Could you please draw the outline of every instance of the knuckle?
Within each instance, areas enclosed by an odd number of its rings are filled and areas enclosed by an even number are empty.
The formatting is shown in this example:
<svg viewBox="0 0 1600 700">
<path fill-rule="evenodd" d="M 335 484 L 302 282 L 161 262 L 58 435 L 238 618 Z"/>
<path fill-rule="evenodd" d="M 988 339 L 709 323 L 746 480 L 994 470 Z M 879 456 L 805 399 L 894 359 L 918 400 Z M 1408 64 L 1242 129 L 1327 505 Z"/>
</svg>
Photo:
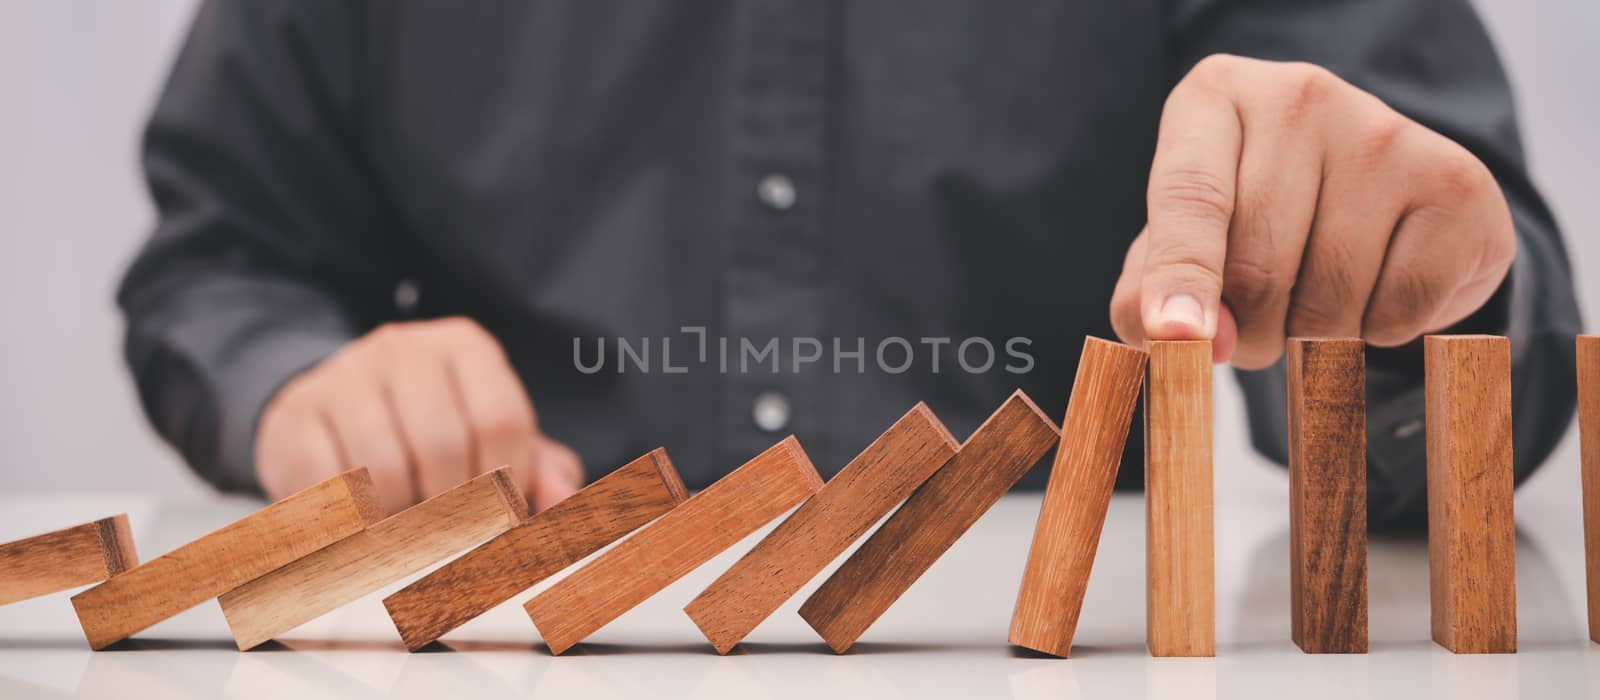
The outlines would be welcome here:
<svg viewBox="0 0 1600 700">
<path fill-rule="evenodd" d="M 1190 71 L 1186 79 L 1192 79 L 1197 82 L 1208 84 L 1216 84 L 1226 82 L 1235 76 L 1246 60 L 1238 56 L 1224 53 L 1215 53 L 1207 56 L 1198 61 Z"/>
<path fill-rule="evenodd" d="M 1382 115 L 1374 118 L 1364 126 L 1358 139 L 1357 154 L 1362 163 L 1372 164 L 1380 162 L 1397 153 L 1400 141 L 1413 126 L 1405 117 L 1386 109 Z"/>
<path fill-rule="evenodd" d="M 1418 271 L 1406 271 L 1398 273 L 1381 288 L 1372 305 L 1367 311 L 1363 324 L 1363 333 L 1374 341 L 1382 343 L 1401 343 L 1411 340 L 1419 333 L 1438 301 L 1441 291 L 1440 286 L 1432 275 Z"/>
<path fill-rule="evenodd" d="M 1496 187 L 1493 176 L 1484 164 L 1464 149 L 1460 149 L 1440 165 L 1438 171 L 1438 181 L 1445 197 L 1454 201 L 1465 200 L 1480 196 Z"/>
<path fill-rule="evenodd" d="M 1145 276 L 1145 284 L 1148 288 L 1153 278 L 1161 283 L 1179 280 L 1202 284 L 1214 289 L 1221 289 L 1222 281 L 1221 272 L 1212 266 L 1201 243 L 1186 237 L 1170 237 L 1152 243 L 1149 258 L 1151 265 Z"/>
<path fill-rule="evenodd" d="M 1244 311 L 1271 305 L 1288 294 L 1291 284 L 1289 275 L 1275 266 L 1253 254 L 1247 254 L 1240 250 L 1237 254 L 1230 254 L 1224 266 L 1224 295 L 1235 308 Z"/>
<path fill-rule="evenodd" d="M 517 439 L 523 436 L 532 434 L 533 426 L 531 411 L 515 406 L 504 405 L 493 407 L 472 423 L 473 434 L 481 441 L 490 442 L 503 442 Z"/>
<path fill-rule="evenodd" d="M 1314 64 L 1298 62 L 1284 64 L 1278 69 L 1281 73 L 1282 104 L 1285 110 L 1285 120 L 1290 127 L 1303 123 L 1309 115 L 1313 114 L 1324 101 L 1337 80 L 1330 71 Z"/>
<path fill-rule="evenodd" d="M 1232 184 L 1214 173 L 1198 169 L 1180 169 L 1160 175 L 1151 185 L 1150 199 L 1155 204 L 1153 214 L 1163 214 L 1215 226 L 1227 226 L 1232 219 L 1234 207 Z"/>
<path fill-rule="evenodd" d="M 1338 303 L 1335 296 L 1319 294 L 1313 297 L 1307 296 L 1292 301 L 1287 328 L 1290 335 L 1301 337 L 1342 336 L 1350 332 L 1352 324 L 1348 305 Z"/>
</svg>

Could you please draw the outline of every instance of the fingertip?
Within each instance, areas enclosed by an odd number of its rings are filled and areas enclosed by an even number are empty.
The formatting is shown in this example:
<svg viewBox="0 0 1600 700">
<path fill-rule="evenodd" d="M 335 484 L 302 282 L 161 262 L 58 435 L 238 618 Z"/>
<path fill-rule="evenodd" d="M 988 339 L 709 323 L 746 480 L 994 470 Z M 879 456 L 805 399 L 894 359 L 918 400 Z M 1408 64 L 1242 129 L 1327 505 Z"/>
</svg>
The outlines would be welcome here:
<svg viewBox="0 0 1600 700">
<path fill-rule="evenodd" d="M 1182 292 L 1158 297 L 1159 301 L 1146 307 L 1144 314 L 1144 323 L 1146 334 L 1151 340 L 1201 340 L 1214 339 L 1215 325 L 1199 299 L 1191 294 Z"/>
</svg>

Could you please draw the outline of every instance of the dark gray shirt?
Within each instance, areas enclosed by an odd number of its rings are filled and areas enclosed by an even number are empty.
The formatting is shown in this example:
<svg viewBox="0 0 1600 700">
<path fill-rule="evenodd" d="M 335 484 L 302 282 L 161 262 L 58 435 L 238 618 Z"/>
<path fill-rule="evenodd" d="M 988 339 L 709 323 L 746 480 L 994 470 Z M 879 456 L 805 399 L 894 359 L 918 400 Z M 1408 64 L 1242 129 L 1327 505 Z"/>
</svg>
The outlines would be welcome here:
<svg viewBox="0 0 1600 700">
<path fill-rule="evenodd" d="M 224 488 L 254 489 L 251 447 L 262 406 L 286 380 L 381 322 L 456 314 L 474 317 L 504 344 L 552 436 L 575 446 L 593 477 L 664 444 L 691 486 L 704 486 L 789 432 L 797 434 L 823 474 L 831 474 L 916 401 L 925 401 L 962 437 L 1018 386 L 1058 417 L 1064 408 L 1084 334 L 1110 337 L 1107 305 L 1126 247 L 1145 221 L 1144 191 L 1163 99 L 1197 59 L 1218 52 L 1317 62 L 1475 152 L 1497 175 L 1510 201 L 1521 242 L 1511 281 L 1464 328 L 1513 336 L 1517 475 L 1525 476 L 1552 450 L 1573 410 L 1572 339 L 1578 324 L 1568 263 L 1554 221 L 1528 181 L 1505 77 L 1479 21 L 1463 0 L 1261 0 L 1256 2 L 887 0 L 348 2 L 208 2 L 201 10 L 148 128 L 144 163 L 161 220 L 119 291 L 128 321 L 126 354 L 151 421 L 200 473 Z M 1420 353 L 1414 347 L 1369 356 L 1370 488 L 1373 522 L 1393 523 L 1421 513 L 1424 474 Z M 1243 375 L 1255 445 L 1279 461 L 1286 454 L 1282 368 Z M 1135 427 L 1119 482 L 1139 484 L 1141 440 Z M 1043 484 L 1044 466 L 1023 483 Z"/>
</svg>

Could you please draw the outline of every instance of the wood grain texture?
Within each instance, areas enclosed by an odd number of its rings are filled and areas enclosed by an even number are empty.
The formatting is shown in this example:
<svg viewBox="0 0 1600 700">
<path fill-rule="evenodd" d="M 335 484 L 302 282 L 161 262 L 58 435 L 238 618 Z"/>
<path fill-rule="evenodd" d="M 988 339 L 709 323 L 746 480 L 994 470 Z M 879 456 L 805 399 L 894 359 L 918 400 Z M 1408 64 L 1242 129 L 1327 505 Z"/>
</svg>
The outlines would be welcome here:
<svg viewBox="0 0 1600 700">
<path fill-rule="evenodd" d="M 308 554 L 358 532 L 384 517 L 367 470 L 358 468 L 332 477 L 72 597 L 72 601 L 91 648 L 98 650 Z"/>
<path fill-rule="evenodd" d="M 699 594 L 684 610 L 720 654 L 725 654 L 955 454 L 959 445 L 926 405 L 918 403 L 726 572 Z"/>
<path fill-rule="evenodd" d="M 526 516 L 526 501 L 512 480 L 510 469 L 505 467 L 478 476 L 451 489 L 223 594 L 218 601 L 240 650 L 248 650 L 298 626 L 462 550 L 478 544 L 513 527 Z"/>
<path fill-rule="evenodd" d="M 836 653 L 844 653 L 924 572 L 1045 454 L 1061 435 L 1055 426 L 1024 393 L 1017 391 L 969 437 L 952 458 L 914 491 L 907 501 L 838 568 L 799 609 L 801 615 Z"/>
<path fill-rule="evenodd" d="M 1425 340 L 1428 522 L 1432 629 L 1434 641 L 1456 653 L 1507 653 L 1516 651 L 1515 554 L 1510 367 L 1510 345 L 1504 336 L 1428 336 Z"/>
<path fill-rule="evenodd" d="M 815 493 L 823 482 L 796 439 L 791 436 L 778 443 L 529 601 L 524 607 L 553 654 L 559 655 L 600 628 Z"/>
<path fill-rule="evenodd" d="M 1212 353 L 1210 341 L 1155 341 L 1150 344 L 1149 375 L 1146 387 L 1145 466 L 1147 537 L 1147 645 L 1152 656 L 1215 656 L 1215 633 L 1212 438 Z"/>
<path fill-rule="evenodd" d="M 1291 339 L 1287 348 L 1288 424 L 1290 489 L 1291 639 L 1307 653 L 1365 653 L 1368 649 L 1366 473 L 1365 345 L 1361 339 Z"/>
<path fill-rule="evenodd" d="M 1581 478 L 1586 564 L 1586 585 L 1589 635 L 1592 641 L 1600 642 L 1600 336 L 1578 336 L 1576 340 L 1576 369 L 1581 459 Z"/>
<path fill-rule="evenodd" d="M 414 651 L 667 512 L 687 499 L 687 493 L 666 451 L 659 448 L 619 468 L 558 503 L 452 561 L 388 597 L 383 602 L 408 649 Z"/>
<path fill-rule="evenodd" d="M 1062 424 L 1061 437 L 1041 507 L 1012 618 L 1008 637 L 1010 644 L 1061 657 L 1069 655 L 1085 592 L 1145 373 L 1147 353 L 1128 346 L 1090 337 L 1085 340 L 1068 406 Z"/>
<path fill-rule="evenodd" d="M 0 545 L 0 606 L 103 581 L 139 564 L 126 514 L 119 515 L 6 543 Z"/>
</svg>

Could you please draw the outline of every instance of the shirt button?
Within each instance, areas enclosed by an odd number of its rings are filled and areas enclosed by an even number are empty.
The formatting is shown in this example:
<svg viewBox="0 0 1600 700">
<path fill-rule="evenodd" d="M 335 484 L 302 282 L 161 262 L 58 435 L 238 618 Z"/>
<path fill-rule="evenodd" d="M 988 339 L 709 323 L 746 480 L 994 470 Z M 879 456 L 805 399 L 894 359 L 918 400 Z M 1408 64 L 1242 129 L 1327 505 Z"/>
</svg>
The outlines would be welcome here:
<svg viewBox="0 0 1600 700">
<path fill-rule="evenodd" d="M 758 199 L 767 207 L 776 211 L 786 211 L 794 206 L 796 199 L 796 191 L 794 183 L 788 176 L 779 173 L 765 175 L 759 182 L 757 188 Z"/>
<path fill-rule="evenodd" d="M 753 418 L 757 426 L 764 431 L 775 432 L 785 429 L 790 419 L 791 409 L 789 401 L 783 394 L 773 391 L 766 391 L 759 394 L 755 400 L 752 411 Z"/>
</svg>

